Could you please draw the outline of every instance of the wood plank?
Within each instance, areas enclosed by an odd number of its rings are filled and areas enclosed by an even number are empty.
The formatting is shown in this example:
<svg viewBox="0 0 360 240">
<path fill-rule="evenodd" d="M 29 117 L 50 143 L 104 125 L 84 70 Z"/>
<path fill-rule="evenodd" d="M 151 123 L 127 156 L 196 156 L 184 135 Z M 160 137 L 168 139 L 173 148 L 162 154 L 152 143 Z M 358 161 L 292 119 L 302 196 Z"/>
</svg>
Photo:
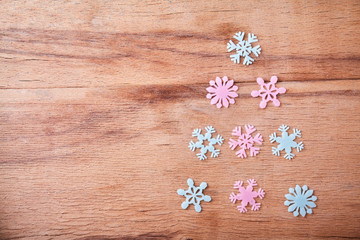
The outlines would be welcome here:
<svg viewBox="0 0 360 240">
<path fill-rule="evenodd" d="M 260 1 L 254 2 L 236 1 L 170 1 L 80 1 L 52 2 L 2 1 L 0 39 L 0 212 L 0 239 L 282 239 L 359 238 L 360 213 L 359 196 L 360 84 L 359 43 L 360 7 L 357 1 Z M 239 30 L 257 33 L 263 52 L 255 63 L 248 67 L 232 64 L 226 51 L 226 42 Z M 266 192 L 260 211 L 240 214 L 228 199 L 234 181 L 255 178 Z M 193 129 L 212 125 L 226 139 L 220 157 L 199 161 L 187 147 Z M 291 161 L 272 155 L 268 136 L 284 123 L 301 129 L 305 149 Z M 258 156 L 240 160 L 227 146 L 233 127 L 249 123 L 255 125 L 265 140 Z M 283 204 L 288 188 L 305 183 L 316 192 L 318 206 L 311 216 L 294 218 Z M 239 99 L 227 109 L 216 109 L 205 97 L 209 79 L 227 74 L 239 87 Z M 258 108 L 259 100 L 251 97 L 250 92 L 258 87 L 255 79 L 260 76 L 267 80 L 274 74 L 279 77 L 279 85 L 288 89 L 287 93 L 280 96 L 281 107 Z M 202 204 L 203 210 L 199 215 L 192 207 L 185 211 L 179 206 L 183 200 L 175 191 L 179 188 L 185 188 L 188 177 L 194 178 L 196 185 L 205 180 L 209 185 L 205 192 L 212 197 L 212 202 Z"/>
</svg>

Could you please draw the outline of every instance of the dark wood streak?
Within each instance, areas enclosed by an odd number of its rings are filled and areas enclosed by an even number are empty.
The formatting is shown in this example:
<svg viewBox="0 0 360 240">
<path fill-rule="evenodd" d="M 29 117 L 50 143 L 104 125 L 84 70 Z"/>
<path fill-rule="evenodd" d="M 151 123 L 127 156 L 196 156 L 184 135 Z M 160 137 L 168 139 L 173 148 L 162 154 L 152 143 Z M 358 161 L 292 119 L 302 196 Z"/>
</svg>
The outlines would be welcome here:
<svg viewBox="0 0 360 240">
<path fill-rule="evenodd" d="M 208 85 L 202 85 L 197 84 L 195 85 L 183 85 L 174 87 L 160 86 L 152 86 L 148 85 L 143 87 L 136 88 L 132 93 L 129 98 L 129 99 L 141 102 L 142 103 L 154 104 L 163 101 L 172 101 L 182 99 L 202 99 L 206 100 L 205 97 L 207 93 L 205 89 Z M 280 97 L 295 97 L 318 96 L 330 95 L 335 96 L 360 96 L 360 90 L 344 90 L 322 91 L 318 91 L 315 88 L 313 92 L 301 92 L 297 93 L 291 92 L 291 88 L 285 95 Z M 252 98 L 249 92 L 245 94 L 238 92 L 239 98 Z"/>
<path fill-rule="evenodd" d="M 131 236 L 120 236 L 116 237 L 112 236 L 91 236 L 75 239 L 78 240 L 145 240 L 164 239 L 162 240 L 170 239 L 174 239 L 175 237 L 179 237 L 179 231 L 175 232 L 169 232 L 171 233 L 159 232 L 160 233 L 151 232 L 143 234 Z M 182 239 L 187 239 L 185 238 L 184 238 Z"/>
<path fill-rule="evenodd" d="M 26 29 L 18 28 L 10 28 L 8 29 L 0 29 L 0 34 L 3 36 L 10 36 L 10 34 L 14 34 L 18 33 L 23 35 L 24 33 L 35 36 L 40 36 L 48 38 L 54 40 L 84 40 L 88 41 L 94 38 L 97 39 L 101 39 L 111 37 L 133 37 L 133 39 L 141 37 L 162 37 L 186 39 L 191 38 L 199 40 L 212 40 L 216 41 L 225 39 L 222 37 L 216 37 L 216 35 L 202 34 L 194 32 L 186 31 L 156 31 L 143 33 L 139 33 L 133 32 L 134 33 L 120 32 L 109 32 L 76 30 L 52 30 L 40 29 L 24 28 Z M 230 31 L 236 31 L 235 27 Z"/>
<path fill-rule="evenodd" d="M 318 91 L 310 92 L 294 93 L 288 92 L 287 91 L 286 96 L 293 97 L 298 97 L 317 96 L 322 96 L 326 95 L 337 96 L 360 96 L 360 91 L 358 90 L 336 90 L 332 91 Z"/>
<path fill-rule="evenodd" d="M 0 49 L 0 53 L 12 54 L 30 56 L 40 56 L 56 58 L 61 58 L 78 59 L 82 59 L 101 60 L 117 59 L 122 58 L 127 58 L 136 57 L 130 54 L 124 54 L 120 53 L 108 55 L 100 56 L 79 55 L 77 55 L 59 54 L 51 53 L 45 53 L 28 51 L 12 50 L 4 49 Z"/>
<path fill-rule="evenodd" d="M 26 51 L 6 49 L 0 49 L 0 53 L 23 55 L 41 56 L 63 58 L 100 60 L 137 57 L 135 53 L 131 53 L 124 54 L 120 52 L 122 48 L 127 49 L 128 47 L 123 43 L 132 44 L 136 48 L 160 51 L 166 51 L 183 55 L 194 55 L 202 57 L 223 57 L 227 52 L 224 46 L 224 54 L 216 54 L 209 52 L 195 52 L 183 51 L 179 49 L 167 47 L 157 47 L 156 45 L 142 44 L 142 38 L 148 39 L 153 39 L 154 43 L 158 42 L 157 38 L 165 39 L 169 37 L 169 41 L 175 39 L 179 40 L 184 39 L 206 40 L 217 41 L 228 41 L 226 37 L 221 38 L 209 37 L 209 35 L 204 35 L 193 32 L 173 32 L 167 31 L 147 33 L 115 33 L 101 32 L 79 31 L 70 30 L 66 31 L 31 29 L 4 29 L 2 35 L 12 39 L 0 39 L 0 41 L 21 42 L 35 44 L 48 44 L 65 45 L 105 49 L 111 49 L 115 47 L 120 53 L 101 56 L 83 55 L 58 54 L 52 53 L 42 53 L 30 51 Z M 277 56 L 267 55 L 265 51 L 257 61 L 275 61 L 296 60 L 319 61 L 360 61 L 360 56 L 339 57 L 310 55 L 306 56 L 302 55 L 275 55 Z M 21 36 L 13 36 L 8 33 L 17 33 Z M 234 31 L 227 29 L 227 32 Z M 19 37 L 24 38 L 19 40 Z M 25 32 L 27 35 L 23 36 Z M 69 41 L 67 42 L 60 42 L 62 41 Z"/>
</svg>

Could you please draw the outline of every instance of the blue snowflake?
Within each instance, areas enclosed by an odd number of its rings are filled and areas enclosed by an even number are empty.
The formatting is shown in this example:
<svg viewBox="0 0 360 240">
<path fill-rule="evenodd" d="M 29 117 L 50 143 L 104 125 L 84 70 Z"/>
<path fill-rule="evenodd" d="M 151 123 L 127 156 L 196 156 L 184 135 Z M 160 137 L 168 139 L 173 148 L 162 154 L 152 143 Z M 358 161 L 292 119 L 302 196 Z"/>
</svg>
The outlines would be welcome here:
<svg viewBox="0 0 360 240">
<path fill-rule="evenodd" d="M 277 156 L 280 156 L 280 151 L 285 150 L 286 154 L 285 154 L 284 158 L 290 160 L 295 156 L 292 152 L 291 154 L 292 148 L 296 148 L 299 153 L 304 147 L 302 142 L 298 143 L 294 141 L 296 137 L 301 137 L 301 131 L 297 129 L 293 129 L 293 134 L 289 135 L 287 131 L 290 128 L 286 125 L 281 125 L 278 130 L 280 130 L 282 133 L 281 137 L 276 135 L 276 132 L 270 135 L 270 142 L 272 143 L 275 141 L 280 144 L 276 147 L 278 148 L 272 147 L 272 153 Z"/>
<path fill-rule="evenodd" d="M 211 126 L 205 127 L 206 132 L 207 131 L 205 135 L 201 135 L 201 129 L 195 129 L 192 134 L 193 137 L 197 137 L 198 141 L 195 143 L 191 140 L 188 147 L 189 147 L 191 151 L 195 151 L 195 149 L 200 149 L 200 153 L 196 154 L 199 159 L 203 160 L 207 158 L 206 154 L 208 151 L 211 152 L 211 157 L 218 157 L 220 150 L 216 150 L 214 146 L 216 144 L 222 145 L 224 139 L 219 135 L 215 138 L 212 138 L 212 133 L 216 132 L 214 128 Z M 208 141 L 208 142 L 207 146 L 204 145 L 204 141 Z"/>
<path fill-rule="evenodd" d="M 299 214 L 299 210 L 302 216 L 305 217 L 306 213 L 311 214 L 312 214 L 312 208 L 316 207 L 316 204 L 313 202 L 317 200 L 317 196 L 313 196 L 313 190 L 308 190 L 308 188 L 305 184 L 302 188 L 298 185 L 296 185 L 295 190 L 295 192 L 293 188 L 289 188 L 290 193 L 285 195 L 286 199 L 287 199 L 284 203 L 284 205 L 289 206 L 288 208 L 288 212 L 293 212 L 293 214 L 296 218 Z"/>
<path fill-rule="evenodd" d="M 195 207 L 195 211 L 197 212 L 201 212 L 202 208 L 201 209 L 200 202 L 202 201 L 209 202 L 211 201 L 211 197 L 203 194 L 203 190 L 207 187 L 207 183 L 206 182 L 202 182 L 199 187 L 195 187 L 194 185 L 194 181 L 193 180 L 189 178 L 187 181 L 187 183 L 189 187 L 187 191 L 183 189 L 178 189 L 177 192 L 179 195 L 187 197 L 186 198 L 186 199 L 181 205 L 182 209 L 187 209 L 190 204 L 193 204 Z"/>
</svg>

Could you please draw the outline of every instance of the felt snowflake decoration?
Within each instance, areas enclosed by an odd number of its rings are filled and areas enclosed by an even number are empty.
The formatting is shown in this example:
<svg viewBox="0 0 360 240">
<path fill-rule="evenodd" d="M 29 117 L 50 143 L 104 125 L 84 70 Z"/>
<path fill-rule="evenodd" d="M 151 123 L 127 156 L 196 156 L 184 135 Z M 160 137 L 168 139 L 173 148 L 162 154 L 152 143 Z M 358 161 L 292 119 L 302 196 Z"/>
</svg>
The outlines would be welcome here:
<svg viewBox="0 0 360 240">
<path fill-rule="evenodd" d="M 234 188 L 238 189 L 240 193 L 239 192 L 236 196 L 232 191 L 229 198 L 232 203 L 236 203 L 236 201 L 241 201 L 241 205 L 237 206 L 237 207 L 241 214 L 247 212 L 246 206 L 249 204 L 252 205 L 251 210 L 255 211 L 260 209 L 260 203 L 256 203 L 255 198 L 259 197 L 261 199 L 264 197 L 265 193 L 260 187 L 258 191 L 259 192 L 253 191 L 253 187 L 258 185 L 254 179 L 249 179 L 248 181 L 247 179 L 248 185 L 246 188 L 242 186 L 243 182 L 241 181 L 236 181 L 234 185 Z"/>
<path fill-rule="evenodd" d="M 201 201 L 209 202 L 211 201 L 211 197 L 203 194 L 203 190 L 207 187 L 207 183 L 206 182 L 202 182 L 199 187 L 195 187 L 194 185 L 194 181 L 193 180 L 189 178 L 187 181 L 188 186 L 189 186 L 188 190 L 185 191 L 184 189 L 178 189 L 177 192 L 178 194 L 185 197 L 186 199 L 181 205 L 182 209 L 187 209 L 189 205 L 193 204 L 195 207 L 195 211 L 200 213 L 202 209 L 200 205 Z"/>
<path fill-rule="evenodd" d="M 233 150 L 237 147 L 241 149 L 235 153 L 238 157 L 245 158 L 247 157 L 246 150 L 250 149 L 250 156 L 256 156 L 259 152 L 260 148 L 256 147 L 254 147 L 254 144 L 257 144 L 262 145 L 263 140 L 261 135 L 258 132 L 253 138 L 252 133 L 256 131 L 255 127 L 251 125 L 245 125 L 245 133 L 242 133 L 241 128 L 241 126 L 236 127 L 233 131 L 231 135 L 236 136 L 239 138 L 237 140 L 231 139 L 229 141 L 230 148 Z"/>
<path fill-rule="evenodd" d="M 244 56 L 243 64 L 245 65 L 249 65 L 253 63 L 254 59 L 250 57 L 251 52 L 252 53 L 257 57 L 260 55 L 261 51 L 260 45 L 253 47 L 252 44 L 253 43 L 258 41 L 257 36 L 253 35 L 255 34 L 249 33 L 248 35 L 247 42 L 244 38 L 245 32 L 237 32 L 233 37 L 239 42 L 235 45 L 231 39 L 227 44 L 227 48 L 228 52 L 234 51 L 235 49 L 236 53 L 237 54 L 230 55 L 230 59 L 235 63 L 240 63 L 240 58 Z"/>
<path fill-rule="evenodd" d="M 284 94 L 287 90 L 283 87 L 278 88 L 274 85 L 276 84 L 278 79 L 276 76 L 272 76 L 269 83 L 266 84 L 262 78 L 257 78 L 257 82 L 260 86 L 260 90 L 259 91 L 255 90 L 251 92 L 251 96 L 254 97 L 259 97 L 259 96 L 263 99 L 260 103 L 260 108 L 264 108 L 266 107 L 268 102 L 272 101 L 274 106 L 278 107 L 280 106 L 280 102 L 277 98 L 278 93 L 279 94 Z"/>
<path fill-rule="evenodd" d="M 280 130 L 282 133 L 281 137 L 276 135 L 276 132 L 275 132 L 269 136 L 270 140 L 271 143 L 276 142 L 275 141 L 280 144 L 276 147 L 272 147 L 272 153 L 277 156 L 280 156 L 280 151 L 285 150 L 285 153 L 284 158 L 290 160 L 295 156 L 292 152 L 292 148 L 296 148 L 298 152 L 302 151 L 304 147 L 303 143 L 302 142 L 298 143 L 294 141 L 296 137 L 301 137 L 301 131 L 295 128 L 293 129 L 293 133 L 289 135 L 287 131 L 290 128 L 286 125 L 281 125 L 278 130 Z"/>
<path fill-rule="evenodd" d="M 203 160 L 207 158 L 206 154 L 208 151 L 211 152 L 211 157 L 216 158 L 214 157 L 218 157 L 220 150 L 215 149 L 214 145 L 217 144 L 222 145 L 224 139 L 219 135 L 215 138 L 212 137 L 212 133 L 216 132 L 214 128 L 212 126 L 208 126 L 204 128 L 207 132 L 203 136 L 201 133 L 201 129 L 194 129 L 192 136 L 197 138 L 198 141 L 195 143 L 191 140 L 188 147 L 189 147 L 191 151 L 195 151 L 195 149 L 200 149 L 200 153 L 196 154 L 199 159 Z M 204 143 L 207 142 L 207 144 Z"/>
<path fill-rule="evenodd" d="M 316 208 L 316 204 L 313 202 L 317 200 L 317 197 L 313 195 L 313 190 L 308 190 L 308 188 L 305 184 L 302 188 L 298 185 L 296 185 L 295 190 L 295 192 L 293 188 L 289 188 L 289 194 L 286 194 L 285 196 L 287 200 L 284 203 L 285 206 L 289 206 L 288 208 L 288 212 L 293 212 L 293 214 L 296 218 L 298 216 L 300 211 L 301 216 L 305 217 L 306 213 L 311 214 L 312 214 L 312 208 Z"/>
<path fill-rule="evenodd" d="M 209 93 L 205 96 L 209 99 L 211 99 L 211 104 L 216 104 L 217 108 L 221 108 L 223 106 L 227 108 L 228 108 L 229 104 L 234 104 L 235 102 L 234 98 L 239 96 L 236 92 L 238 90 L 238 86 L 234 86 L 234 81 L 232 80 L 229 81 L 227 76 L 225 76 L 221 79 L 220 77 L 216 77 L 215 81 L 211 80 L 210 83 L 210 87 L 206 88 L 207 92 Z"/>
</svg>

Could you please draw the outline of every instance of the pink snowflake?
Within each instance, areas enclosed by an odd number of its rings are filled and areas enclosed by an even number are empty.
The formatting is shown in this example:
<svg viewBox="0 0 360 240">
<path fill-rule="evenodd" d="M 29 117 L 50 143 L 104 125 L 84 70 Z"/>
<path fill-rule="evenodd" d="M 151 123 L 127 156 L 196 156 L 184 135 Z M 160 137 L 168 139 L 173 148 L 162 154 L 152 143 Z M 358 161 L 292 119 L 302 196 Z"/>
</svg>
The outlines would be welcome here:
<svg viewBox="0 0 360 240">
<path fill-rule="evenodd" d="M 258 185 L 254 179 L 249 179 L 248 181 L 247 179 L 248 185 L 246 188 L 242 186 L 243 182 L 241 181 L 236 181 L 234 185 L 234 188 L 239 189 L 240 194 L 239 192 L 236 196 L 232 191 L 229 198 L 232 203 L 234 203 L 237 201 L 241 201 L 241 205 L 237 206 L 238 210 L 242 213 L 247 212 L 246 206 L 249 204 L 253 206 L 252 207 L 251 210 L 254 211 L 259 210 L 261 204 L 255 202 L 255 198 L 258 197 L 261 199 L 264 197 L 265 193 L 261 188 L 257 191 L 259 192 L 253 191 L 253 187 Z"/>
<path fill-rule="evenodd" d="M 257 78 L 257 82 L 260 86 L 260 90 L 258 91 L 255 90 L 251 92 L 252 97 L 256 97 L 260 96 L 262 97 L 262 101 L 260 103 L 260 108 L 264 108 L 266 107 L 268 102 L 271 100 L 276 107 L 280 106 L 280 102 L 277 98 L 277 94 L 282 94 L 286 92 L 286 89 L 283 87 L 278 88 L 274 85 L 277 83 L 277 79 L 278 80 L 276 76 L 272 76 L 270 80 L 270 83 L 265 84 L 263 79 L 261 78 Z"/>
<path fill-rule="evenodd" d="M 238 90 L 238 86 L 233 86 L 234 82 L 233 80 L 228 81 L 228 77 L 224 76 L 221 81 L 221 77 L 216 77 L 215 81 L 211 80 L 210 83 L 210 87 L 206 88 L 206 89 L 209 93 L 205 96 L 209 99 L 211 99 L 211 104 L 216 104 L 217 108 L 221 108 L 223 106 L 227 108 L 228 108 L 229 104 L 234 104 L 236 100 L 232 99 L 239 96 L 236 92 Z"/>
<path fill-rule="evenodd" d="M 255 143 L 262 145 L 263 138 L 262 137 L 259 132 L 254 138 L 251 134 L 256 131 L 255 127 L 251 125 L 245 125 L 245 127 L 246 133 L 242 133 L 241 130 L 241 126 L 236 127 L 233 131 L 231 135 L 236 136 L 239 138 L 237 140 L 231 139 L 229 141 L 230 148 L 233 150 L 238 146 L 240 147 L 240 150 L 236 152 L 237 157 L 245 158 L 247 157 L 246 152 L 247 149 L 250 149 L 250 156 L 256 156 L 259 152 L 260 148 L 254 146 Z"/>
</svg>

